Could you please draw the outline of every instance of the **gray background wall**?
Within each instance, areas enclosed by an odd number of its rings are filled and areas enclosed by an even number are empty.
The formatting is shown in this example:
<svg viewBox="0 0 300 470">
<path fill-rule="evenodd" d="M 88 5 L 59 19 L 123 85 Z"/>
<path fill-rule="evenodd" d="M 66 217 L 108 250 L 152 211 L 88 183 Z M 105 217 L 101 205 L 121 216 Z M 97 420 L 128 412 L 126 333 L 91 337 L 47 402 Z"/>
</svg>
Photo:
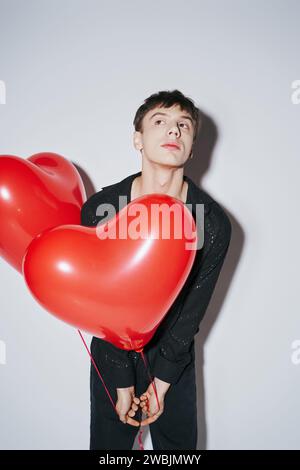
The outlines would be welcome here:
<svg viewBox="0 0 300 470">
<path fill-rule="evenodd" d="M 298 268 L 299 260 L 299 137 L 300 105 L 296 89 L 293 98 L 293 82 L 300 79 L 299 48 L 300 39 L 299 24 L 300 4 L 296 1 L 215 1 L 94 1 L 64 0 L 32 1 L 0 0 L 0 28 L 1 132 L 0 153 L 26 157 L 44 151 L 57 152 L 73 161 L 81 171 L 89 194 L 140 169 L 140 156 L 132 144 L 134 112 L 147 96 L 160 90 L 177 88 L 192 98 L 207 117 L 193 162 L 185 172 L 222 204 L 231 218 L 234 231 L 230 250 L 215 293 L 197 337 L 197 358 L 199 449 L 299 449 L 299 430 L 300 342 Z M 87 449 L 89 438 L 89 361 L 76 330 L 51 316 L 34 301 L 19 274 L 0 259 L 1 307 L 0 330 L 0 365 L 0 448 L 5 449 Z M 152 449 L 149 433 L 144 448 Z"/>
</svg>

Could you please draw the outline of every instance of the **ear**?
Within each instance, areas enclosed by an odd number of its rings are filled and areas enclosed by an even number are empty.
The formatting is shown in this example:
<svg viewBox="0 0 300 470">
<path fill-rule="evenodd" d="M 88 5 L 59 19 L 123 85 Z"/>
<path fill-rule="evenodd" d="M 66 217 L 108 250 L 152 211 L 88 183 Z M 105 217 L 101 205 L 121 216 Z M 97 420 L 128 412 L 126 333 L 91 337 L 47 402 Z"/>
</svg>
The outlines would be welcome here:
<svg viewBox="0 0 300 470">
<path fill-rule="evenodd" d="M 134 131 L 133 136 L 133 142 L 135 149 L 139 151 L 142 150 L 143 147 L 142 136 L 141 132 L 137 131 Z"/>
</svg>

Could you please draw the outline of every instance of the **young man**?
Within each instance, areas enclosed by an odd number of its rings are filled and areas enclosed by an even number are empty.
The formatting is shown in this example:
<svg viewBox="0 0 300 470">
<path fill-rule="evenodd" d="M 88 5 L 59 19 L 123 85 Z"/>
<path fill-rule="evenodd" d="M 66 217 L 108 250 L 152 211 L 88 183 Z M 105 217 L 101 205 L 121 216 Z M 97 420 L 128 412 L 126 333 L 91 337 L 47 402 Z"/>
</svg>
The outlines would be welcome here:
<svg viewBox="0 0 300 470">
<path fill-rule="evenodd" d="M 134 147 L 141 152 L 143 170 L 129 176 L 117 183 L 104 187 L 85 202 L 81 211 L 83 225 L 96 226 L 102 219 L 96 215 L 97 207 L 103 203 L 112 203 L 119 210 L 119 195 L 127 196 L 128 203 L 145 194 L 162 193 L 175 197 L 192 208 L 192 214 L 195 219 L 196 204 L 204 204 L 204 245 L 197 253 L 190 273 L 182 289 L 148 344 L 143 349 L 156 385 L 159 406 L 140 354 L 133 351 L 122 350 L 101 339 L 93 337 L 91 351 L 116 404 L 116 413 L 93 366 L 91 365 L 91 432 L 90 449 L 131 449 L 140 426 L 149 425 L 154 450 L 197 449 L 197 420 L 194 338 L 212 295 L 227 252 L 231 236 L 231 225 L 228 217 L 218 204 L 189 178 L 183 174 L 184 165 L 192 156 L 193 148 L 200 122 L 198 111 L 193 102 L 179 91 L 162 91 L 147 98 L 137 111 L 134 120 Z M 140 423 L 142 410 L 147 417 Z"/>
</svg>

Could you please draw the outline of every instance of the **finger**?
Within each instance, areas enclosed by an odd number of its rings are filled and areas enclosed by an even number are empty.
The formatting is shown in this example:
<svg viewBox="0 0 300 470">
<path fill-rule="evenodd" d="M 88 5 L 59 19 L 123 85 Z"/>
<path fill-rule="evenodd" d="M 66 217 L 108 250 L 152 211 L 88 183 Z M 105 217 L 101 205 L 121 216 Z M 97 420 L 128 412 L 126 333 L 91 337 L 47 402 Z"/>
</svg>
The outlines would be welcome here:
<svg viewBox="0 0 300 470">
<path fill-rule="evenodd" d="M 145 408 L 145 407 L 149 407 L 149 401 L 147 400 L 148 401 L 143 401 L 140 403 L 140 407 Z"/>
<path fill-rule="evenodd" d="M 154 415 L 154 416 L 146 418 L 145 420 L 141 421 L 140 425 L 143 426 L 149 425 L 150 424 L 157 420 L 159 416 L 158 415 Z"/>
<path fill-rule="evenodd" d="M 137 427 L 141 426 L 140 425 L 140 422 L 139 422 L 135 420 L 130 417 L 127 417 L 127 424 Z"/>
<path fill-rule="evenodd" d="M 149 392 L 144 392 L 146 393 L 142 394 L 140 398 L 143 400 L 146 400 L 150 398 Z"/>
<path fill-rule="evenodd" d="M 120 422 L 121 421 L 124 423 L 126 423 L 126 416 L 124 415 L 119 415 Z"/>
<path fill-rule="evenodd" d="M 141 400 L 140 405 L 142 407 L 149 407 L 149 400 L 147 399 L 143 399 L 145 400 Z"/>
<path fill-rule="evenodd" d="M 138 406 L 140 402 L 140 399 L 137 397 L 134 397 L 134 401 Z"/>
<path fill-rule="evenodd" d="M 128 416 L 133 417 L 135 415 L 135 411 L 134 410 L 130 410 L 128 413 Z"/>
<path fill-rule="evenodd" d="M 142 413 L 146 414 L 147 415 L 148 415 L 148 411 L 145 407 L 143 408 L 142 409 Z"/>
<path fill-rule="evenodd" d="M 138 410 L 138 406 L 136 404 L 132 404 L 132 410 L 137 411 Z"/>
<path fill-rule="evenodd" d="M 148 407 L 144 406 L 142 407 L 141 408 L 143 413 L 149 415 L 150 410 L 149 409 Z"/>
</svg>

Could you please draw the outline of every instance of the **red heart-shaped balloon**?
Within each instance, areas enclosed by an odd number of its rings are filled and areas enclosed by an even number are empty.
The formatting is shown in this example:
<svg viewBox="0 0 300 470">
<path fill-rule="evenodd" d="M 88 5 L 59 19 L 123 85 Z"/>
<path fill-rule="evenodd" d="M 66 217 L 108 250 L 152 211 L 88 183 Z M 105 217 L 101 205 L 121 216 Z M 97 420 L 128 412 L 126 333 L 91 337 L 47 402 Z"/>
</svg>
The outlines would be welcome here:
<svg viewBox="0 0 300 470">
<path fill-rule="evenodd" d="M 24 257 L 23 274 L 28 287 L 35 298 L 44 308 L 62 320 L 74 326 L 106 340 L 123 349 L 141 349 L 150 340 L 159 324 L 182 288 L 194 261 L 197 243 L 197 234 L 194 220 L 190 211 L 178 200 L 170 196 L 159 194 L 151 194 L 136 199 L 119 211 L 112 219 L 95 227 L 86 227 L 73 225 L 57 227 L 43 232 L 32 241 Z M 151 207 L 164 208 L 175 206 L 174 217 L 170 217 L 169 229 L 166 234 L 166 217 L 164 212 L 162 224 L 160 215 L 151 213 Z M 144 224 L 141 237 L 137 237 L 135 229 Z M 143 213 L 138 218 L 135 210 L 139 211 L 141 204 L 144 208 Z M 183 228 L 179 233 L 178 228 L 178 220 Z"/>
<path fill-rule="evenodd" d="M 76 168 L 70 161 L 55 153 L 39 153 L 25 159 L 16 156 L 6 155 L 0 156 L 0 253 L 3 258 L 20 272 L 22 272 L 22 260 L 27 247 L 34 237 L 46 229 L 64 224 L 80 224 L 80 213 L 82 205 L 86 198 L 85 190 L 80 176 Z"/>
</svg>

